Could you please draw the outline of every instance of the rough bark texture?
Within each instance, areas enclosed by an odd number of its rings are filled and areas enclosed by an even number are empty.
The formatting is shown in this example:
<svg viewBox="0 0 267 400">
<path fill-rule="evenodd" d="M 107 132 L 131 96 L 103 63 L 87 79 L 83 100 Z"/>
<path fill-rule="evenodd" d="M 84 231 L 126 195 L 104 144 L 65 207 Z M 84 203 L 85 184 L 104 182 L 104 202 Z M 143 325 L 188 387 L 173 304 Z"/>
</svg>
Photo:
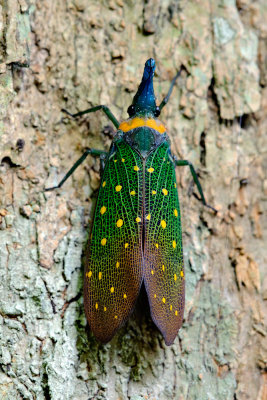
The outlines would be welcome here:
<svg viewBox="0 0 267 400">
<path fill-rule="evenodd" d="M 164 399 L 265 400 L 267 396 L 265 368 L 267 356 L 266 328 L 267 277 L 263 270 L 266 266 L 266 226 L 263 219 L 267 181 L 264 175 L 264 151 L 266 147 L 266 64 L 267 12 L 265 0 L 138 1 L 46 0 L 2 0 L 0 4 L 0 105 L 1 174 L 0 179 L 0 399 L 76 399 L 141 400 Z M 72 122 L 60 112 L 63 107 L 73 111 L 82 110 L 92 105 L 108 104 L 119 119 L 126 118 L 126 112 L 141 78 L 144 62 L 151 56 L 157 60 L 155 88 L 159 100 L 166 94 L 170 80 L 182 64 L 183 71 L 169 104 L 161 115 L 171 137 L 173 151 L 178 157 L 191 160 L 198 169 L 207 200 L 220 211 L 215 216 L 192 195 L 191 176 L 186 168 L 177 171 L 182 209 L 186 276 L 186 308 L 184 324 L 171 348 L 165 346 L 161 335 L 154 326 L 141 299 L 133 316 L 108 345 L 100 345 L 87 328 L 83 307 L 82 284 L 82 252 L 99 182 L 99 163 L 90 157 L 58 192 L 44 193 L 42 189 L 57 182 L 80 155 L 86 146 L 108 150 L 111 140 L 104 132 L 111 132 L 110 124 L 100 112 Z"/>
</svg>

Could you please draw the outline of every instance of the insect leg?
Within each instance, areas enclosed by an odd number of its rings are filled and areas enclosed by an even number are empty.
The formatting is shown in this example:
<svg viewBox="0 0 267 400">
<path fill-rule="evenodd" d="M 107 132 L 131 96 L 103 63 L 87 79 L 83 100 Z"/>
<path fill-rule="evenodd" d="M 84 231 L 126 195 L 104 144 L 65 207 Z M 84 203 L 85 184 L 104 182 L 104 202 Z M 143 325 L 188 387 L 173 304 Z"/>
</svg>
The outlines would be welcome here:
<svg viewBox="0 0 267 400">
<path fill-rule="evenodd" d="M 100 176 L 102 177 L 105 166 L 106 157 L 107 153 L 102 153 L 100 156 Z"/>
<path fill-rule="evenodd" d="M 181 68 L 176 75 L 172 80 L 171 83 L 167 96 L 163 98 L 163 99 L 159 106 L 159 111 L 161 111 L 164 106 L 168 103 L 170 97 L 174 86 L 181 72 Z"/>
<path fill-rule="evenodd" d="M 117 129 L 119 126 L 119 122 L 107 106 L 103 105 L 98 105 L 100 106 L 96 106 L 74 114 L 71 113 L 65 109 L 62 109 L 63 112 L 74 118 L 81 116 L 85 114 L 95 112 L 99 110 L 103 110 L 103 111 L 114 125 Z"/>
<path fill-rule="evenodd" d="M 175 160 L 176 167 L 177 166 L 189 166 L 194 182 L 196 185 L 198 189 L 199 193 L 201 197 L 202 203 L 207 207 L 211 209 L 216 213 L 217 213 L 217 210 L 211 206 L 207 204 L 207 203 L 204 196 L 202 188 L 200 183 L 196 172 L 193 165 L 190 161 L 184 160 Z"/>
<path fill-rule="evenodd" d="M 101 157 L 102 154 L 107 155 L 107 153 L 106 152 L 101 150 L 92 149 L 88 148 L 84 153 L 75 163 L 70 169 L 58 185 L 54 186 L 55 187 L 46 188 L 45 191 L 50 191 L 61 187 L 66 180 L 70 177 L 77 168 L 86 158 L 89 154 L 93 156 L 94 157 Z"/>
</svg>

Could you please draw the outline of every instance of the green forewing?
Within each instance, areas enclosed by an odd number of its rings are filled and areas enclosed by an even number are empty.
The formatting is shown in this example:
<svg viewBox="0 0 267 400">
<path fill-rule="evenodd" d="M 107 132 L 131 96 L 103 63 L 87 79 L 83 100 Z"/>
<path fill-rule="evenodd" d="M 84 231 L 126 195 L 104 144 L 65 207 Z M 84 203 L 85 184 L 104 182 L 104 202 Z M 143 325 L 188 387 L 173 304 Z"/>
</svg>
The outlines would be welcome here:
<svg viewBox="0 0 267 400">
<path fill-rule="evenodd" d="M 144 255 L 145 259 L 144 278 L 145 285 L 149 300 L 152 318 L 162 333 L 167 344 L 172 344 L 182 323 L 184 306 L 184 279 L 182 245 L 182 237 L 179 205 L 174 165 L 169 155 L 169 146 L 167 142 L 163 142 L 148 158 L 146 162 L 145 173 L 145 242 Z"/>
<path fill-rule="evenodd" d="M 96 337 L 103 342 L 110 340 L 116 331 L 128 317 L 137 298 L 143 278 L 149 300 L 152 318 L 162 333 L 167 344 L 172 344 L 182 323 L 184 303 L 184 279 L 180 214 L 174 166 L 171 156 L 168 141 L 163 142 L 145 160 L 123 140 L 118 140 L 114 144 L 106 163 L 96 206 L 85 275 L 85 309 L 89 323 Z"/>
<path fill-rule="evenodd" d="M 142 188 L 143 184 L 142 173 L 142 161 L 138 154 L 131 149 L 129 145 L 122 141 L 118 141 L 115 145 L 115 151 L 110 155 L 106 163 L 102 179 L 96 207 L 87 262 L 85 277 L 85 308 L 89 323 L 96 337 L 103 342 L 107 342 L 130 314 L 138 295 L 142 279 L 142 227 L 141 223 L 142 217 Z"/>
</svg>

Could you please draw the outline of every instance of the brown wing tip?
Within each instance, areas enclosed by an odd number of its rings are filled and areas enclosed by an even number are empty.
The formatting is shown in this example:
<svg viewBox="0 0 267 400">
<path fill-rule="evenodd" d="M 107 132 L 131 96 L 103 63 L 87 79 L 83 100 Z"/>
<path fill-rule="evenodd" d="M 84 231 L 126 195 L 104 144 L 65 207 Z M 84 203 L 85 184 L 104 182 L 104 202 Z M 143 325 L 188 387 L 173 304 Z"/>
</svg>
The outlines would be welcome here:
<svg viewBox="0 0 267 400">
<path fill-rule="evenodd" d="M 117 324 L 112 324 L 114 325 L 109 324 L 109 326 L 103 324 L 103 325 L 94 326 L 93 324 L 89 324 L 91 330 L 96 339 L 103 344 L 105 344 L 109 342 L 115 335 L 120 328 L 124 323 L 126 321 L 121 321 Z"/>
<path fill-rule="evenodd" d="M 108 335 L 102 334 L 104 333 L 95 332 L 92 330 L 93 333 L 95 338 L 96 338 L 96 340 L 103 344 L 106 344 L 111 341 L 111 339 L 115 336 L 116 332 L 113 333 Z"/>
<path fill-rule="evenodd" d="M 165 343 L 168 347 L 169 346 L 173 344 L 176 337 L 177 337 L 178 331 L 173 334 L 168 334 L 170 333 L 164 334 L 164 332 L 161 332 L 164 338 Z"/>
<path fill-rule="evenodd" d="M 183 318 L 179 318 L 175 321 L 171 321 L 161 320 L 151 312 L 151 316 L 153 321 L 163 336 L 166 345 L 169 346 L 173 344 L 176 337 L 177 337 L 178 333 L 179 330 L 183 322 Z"/>
<path fill-rule="evenodd" d="M 105 319 L 98 316 L 86 313 L 87 318 L 89 326 L 93 334 L 98 341 L 104 344 L 108 343 L 115 335 L 120 328 L 125 324 L 129 316 L 130 315 L 124 316 L 118 314 L 115 319 Z"/>
</svg>

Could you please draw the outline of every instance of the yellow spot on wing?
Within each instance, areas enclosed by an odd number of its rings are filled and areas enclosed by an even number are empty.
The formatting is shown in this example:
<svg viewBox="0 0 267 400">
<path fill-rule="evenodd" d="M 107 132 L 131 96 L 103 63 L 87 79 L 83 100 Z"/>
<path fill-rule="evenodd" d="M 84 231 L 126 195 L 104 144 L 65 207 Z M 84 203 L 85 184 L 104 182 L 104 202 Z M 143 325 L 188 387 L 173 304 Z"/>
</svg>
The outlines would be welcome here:
<svg viewBox="0 0 267 400">
<path fill-rule="evenodd" d="M 165 229 L 166 227 L 166 221 L 164 220 L 162 220 L 161 223 L 162 228 Z"/>
<path fill-rule="evenodd" d="M 177 275 L 175 274 L 174 274 L 174 281 L 178 280 L 177 279 Z"/>
<path fill-rule="evenodd" d="M 154 270 L 151 270 L 151 275 L 154 275 Z"/>
<path fill-rule="evenodd" d="M 118 193 L 122 188 L 122 186 L 121 185 L 117 185 L 115 188 L 115 189 Z"/>
<path fill-rule="evenodd" d="M 120 219 L 116 222 L 117 227 L 121 227 L 123 225 L 123 221 L 124 220 Z"/>
<path fill-rule="evenodd" d="M 123 157 L 121 160 L 124 164 L 125 160 Z"/>
<path fill-rule="evenodd" d="M 147 220 L 150 220 L 151 218 L 151 214 L 148 214 L 146 217 Z"/>
<path fill-rule="evenodd" d="M 106 211 L 106 207 L 104 206 L 102 206 L 100 210 L 100 213 L 103 215 Z"/>
<path fill-rule="evenodd" d="M 134 168 L 132 168 L 136 171 L 139 171 L 139 167 L 138 166 L 134 166 Z"/>
<path fill-rule="evenodd" d="M 153 173 L 154 172 L 154 168 L 150 167 L 150 169 L 149 167 L 147 171 L 150 173 Z"/>
<path fill-rule="evenodd" d="M 172 243 L 173 248 L 175 249 L 176 247 L 176 243 L 175 239 Z"/>
<path fill-rule="evenodd" d="M 102 272 L 101 273 L 100 271 L 98 276 L 100 281 L 102 278 Z"/>
<path fill-rule="evenodd" d="M 125 248 L 126 248 L 130 245 L 128 243 L 125 243 Z"/>
<path fill-rule="evenodd" d="M 141 222 L 141 218 L 139 217 L 137 217 L 136 220 L 136 222 Z"/>
<path fill-rule="evenodd" d="M 90 278 L 91 278 L 92 274 L 92 271 L 90 271 L 86 273 L 86 276 Z"/>
<path fill-rule="evenodd" d="M 126 293 L 125 295 L 124 293 L 123 298 L 126 299 L 127 297 Z"/>
<path fill-rule="evenodd" d="M 162 301 L 165 305 L 166 301 L 166 300 L 163 296 Z"/>
<path fill-rule="evenodd" d="M 107 240 L 108 239 L 104 238 L 101 240 L 101 244 L 102 246 L 106 245 Z"/>
<path fill-rule="evenodd" d="M 178 217 L 178 213 L 177 209 L 174 209 L 174 216 L 177 217 Z"/>
<path fill-rule="evenodd" d="M 123 130 L 121 131 L 127 132 L 133 129 L 140 127 L 146 126 L 151 128 L 157 131 L 162 134 L 166 131 L 166 130 L 163 124 L 159 121 L 152 118 L 144 119 L 139 117 L 135 117 L 127 121 L 124 121 L 120 124 L 118 129 Z"/>
<path fill-rule="evenodd" d="M 154 190 L 152 190 L 152 195 L 155 195 L 156 193 L 156 191 Z"/>
<path fill-rule="evenodd" d="M 178 187 L 177 186 L 175 182 L 174 184 L 174 188 Z"/>
<path fill-rule="evenodd" d="M 116 264 L 116 268 L 118 268 L 120 264 L 117 260 Z"/>
<path fill-rule="evenodd" d="M 96 311 L 98 308 L 98 303 L 96 303 L 95 305 Z"/>
<path fill-rule="evenodd" d="M 104 305 L 104 311 L 105 313 L 107 309 Z"/>
<path fill-rule="evenodd" d="M 162 266 L 162 270 L 164 273 L 165 269 L 165 266 L 163 264 Z"/>
<path fill-rule="evenodd" d="M 114 287 L 111 287 L 110 290 L 111 293 L 114 293 Z"/>
<path fill-rule="evenodd" d="M 163 187 L 162 191 L 165 196 L 168 194 L 168 190 L 164 188 Z"/>
<path fill-rule="evenodd" d="M 182 269 L 180 272 L 180 276 L 183 277 L 184 275 L 184 273 Z"/>
<path fill-rule="evenodd" d="M 118 317 L 119 316 L 115 315 L 114 318 L 117 319 Z"/>
<path fill-rule="evenodd" d="M 156 248 L 160 248 L 159 247 L 158 243 L 155 243 Z"/>
<path fill-rule="evenodd" d="M 106 184 L 106 182 L 105 180 L 102 184 L 103 189 L 104 188 Z"/>
<path fill-rule="evenodd" d="M 170 305 L 170 311 L 172 311 L 172 305 Z"/>
<path fill-rule="evenodd" d="M 175 313 L 176 317 L 178 315 L 178 311 L 176 309 Z"/>
<path fill-rule="evenodd" d="M 117 161 L 117 159 L 114 159 L 114 163 L 118 162 Z"/>
<path fill-rule="evenodd" d="M 154 294 L 154 298 L 158 297 L 156 296 L 158 295 Z"/>
<path fill-rule="evenodd" d="M 130 195 L 134 196 L 136 193 L 134 190 L 130 192 Z"/>
</svg>

